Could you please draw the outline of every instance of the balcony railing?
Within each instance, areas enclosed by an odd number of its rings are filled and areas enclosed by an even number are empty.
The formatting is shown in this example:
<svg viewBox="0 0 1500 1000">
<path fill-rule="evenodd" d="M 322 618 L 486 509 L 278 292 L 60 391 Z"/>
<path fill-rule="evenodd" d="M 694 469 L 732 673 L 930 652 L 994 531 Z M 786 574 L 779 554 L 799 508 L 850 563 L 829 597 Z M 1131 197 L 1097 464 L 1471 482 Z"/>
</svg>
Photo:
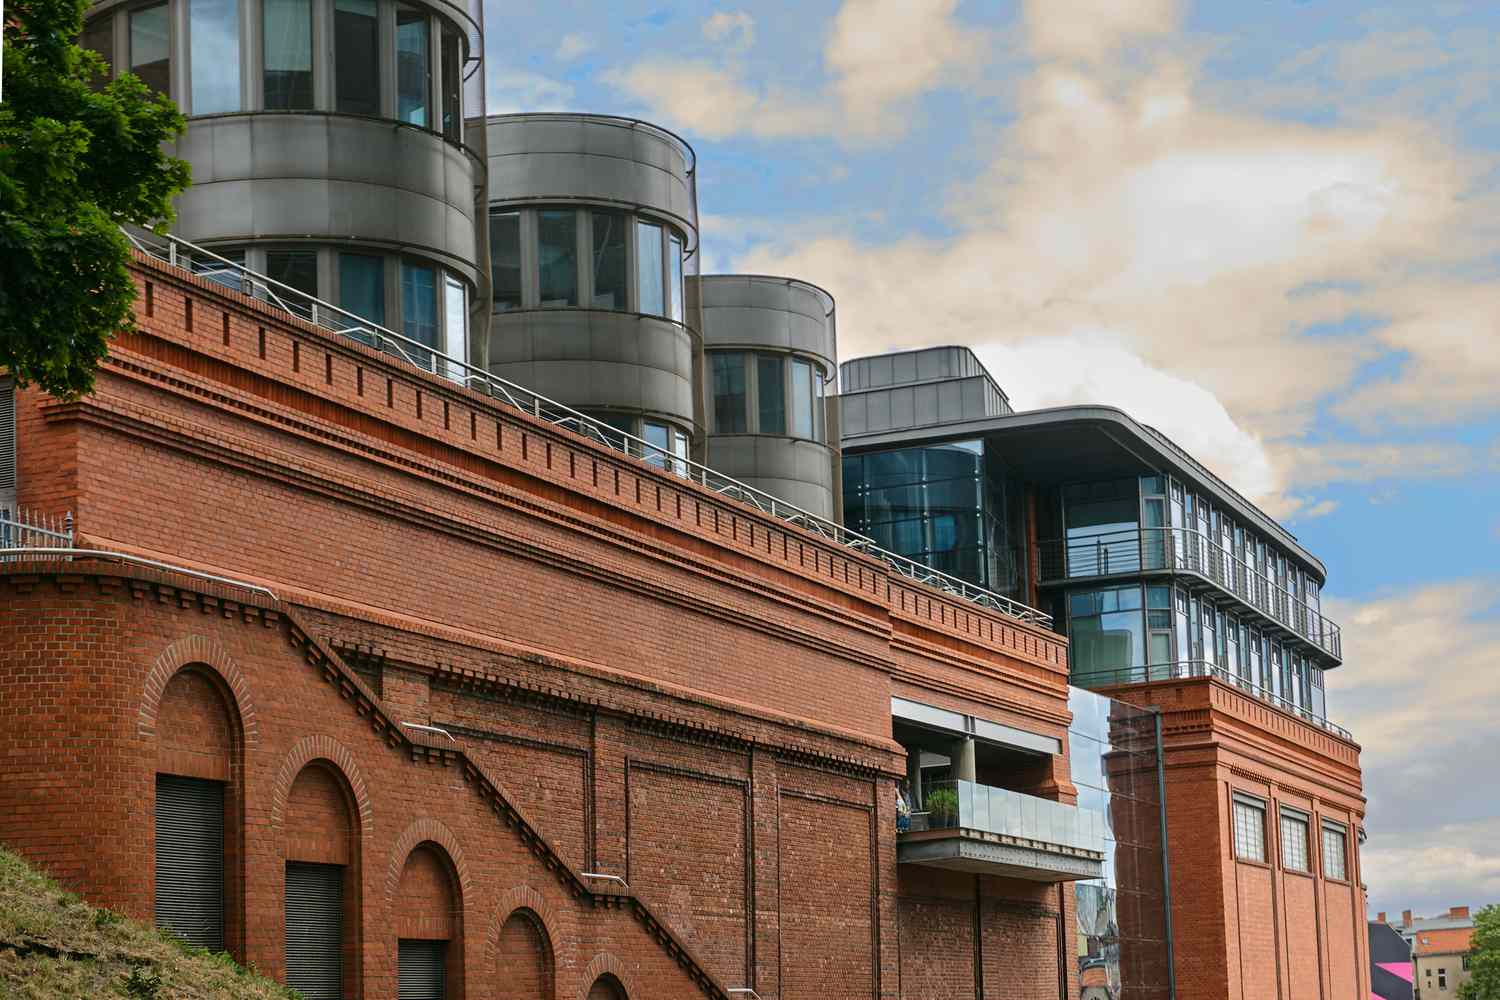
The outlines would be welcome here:
<svg viewBox="0 0 1500 1000">
<path fill-rule="evenodd" d="M 1189 660 L 1143 667 L 1133 667 L 1073 674 L 1070 683 L 1083 688 L 1105 688 L 1121 685 L 1203 677 L 1214 677 L 1317 727 L 1352 742 L 1353 736 L 1348 730 L 1298 702 L 1263 686 L 1221 665 L 1205 660 Z"/>
<path fill-rule="evenodd" d="M 463 361 L 445 356 L 434 347 L 414 340 L 170 234 L 124 230 L 127 237 L 138 250 L 164 262 L 279 307 L 326 330 L 390 354 L 423 371 L 438 375 L 494 400 L 695 483 L 711 491 L 883 561 L 894 573 L 1011 617 L 1051 628 L 1051 616 L 1017 601 L 933 569 L 876 545 L 872 539 L 640 438 Z"/>
<path fill-rule="evenodd" d="M 962 829 L 1063 847 L 1071 850 L 1103 853 L 1106 819 L 1098 812 L 1013 791 L 962 780 L 928 782 L 923 788 L 923 810 L 912 816 L 912 831 Z"/>
<path fill-rule="evenodd" d="M 52 558 L 65 559 L 73 549 L 74 537 L 72 514 L 55 517 L 19 509 L 0 508 L 0 562 L 14 561 L 24 557 L 14 550 L 25 550 L 24 559 L 29 560 L 49 558 L 48 551 L 59 550 Z"/>
<path fill-rule="evenodd" d="M 1158 571 L 1189 573 L 1202 577 L 1223 592 L 1336 659 L 1341 659 L 1341 631 L 1339 626 L 1215 540 L 1196 529 L 1162 527 L 1123 531 L 1070 540 L 1056 539 L 1039 542 L 1042 582 L 1051 583 L 1084 578 Z"/>
</svg>

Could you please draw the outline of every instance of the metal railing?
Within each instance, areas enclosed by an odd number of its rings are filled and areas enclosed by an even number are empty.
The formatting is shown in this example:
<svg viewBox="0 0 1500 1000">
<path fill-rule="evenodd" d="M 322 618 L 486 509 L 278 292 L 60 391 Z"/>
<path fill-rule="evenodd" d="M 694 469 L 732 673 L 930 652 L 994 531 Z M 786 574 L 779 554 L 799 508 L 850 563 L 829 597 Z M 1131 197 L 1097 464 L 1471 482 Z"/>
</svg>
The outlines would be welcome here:
<svg viewBox="0 0 1500 1000">
<path fill-rule="evenodd" d="M 1070 849 L 1102 852 L 1106 826 L 1103 816 L 1096 811 L 1023 793 L 964 780 L 941 780 L 923 784 L 922 792 L 922 812 L 911 814 L 912 830 L 966 829 L 1057 845 Z"/>
<path fill-rule="evenodd" d="M 73 518 L 71 512 L 59 517 L 24 510 L 0 507 L 0 561 L 17 561 L 23 558 L 28 561 L 50 558 L 67 559 L 74 546 Z"/>
<path fill-rule="evenodd" d="M 687 480 L 725 498 L 746 504 L 762 512 L 882 561 L 896 574 L 1009 616 L 1046 627 L 1052 624 L 1051 616 L 1005 596 L 974 585 L 877 546 L 872 539 L 634 435 L 458 359 L 447 357 L 431 345 L 423 344 L 172 235 L 126 230 L 126 236 L 138 250 L 162 261 L 277 306 L 328 331 L 349 338 L 389 354 L 425 372 L 436 374 L 493 400 Z"/>
<path fill-rule="evenodd" d="M 1053 539 L 1040 542 L 1041 581 L 1048 582 L 1161 570 L 1196 574 L 1293 634 L 1334 657 L 1341 658 L 1341 627 L 1206 534 L 1194 528 L 1145 527 L 1069 540 Z"/>
<path fill-rule="evenodd" d="M 1347 729 L 1332 722 L 1300 703 L 1214 662 L 1198 659 L 1139 667 L 1123 668 L 1074 674 L 1070 682 L 1079 687 L 1091 688 L 1203 677 L 1214 677 L 1317 727 L 1352 742 L 1354 737 Z"/>
</svg>

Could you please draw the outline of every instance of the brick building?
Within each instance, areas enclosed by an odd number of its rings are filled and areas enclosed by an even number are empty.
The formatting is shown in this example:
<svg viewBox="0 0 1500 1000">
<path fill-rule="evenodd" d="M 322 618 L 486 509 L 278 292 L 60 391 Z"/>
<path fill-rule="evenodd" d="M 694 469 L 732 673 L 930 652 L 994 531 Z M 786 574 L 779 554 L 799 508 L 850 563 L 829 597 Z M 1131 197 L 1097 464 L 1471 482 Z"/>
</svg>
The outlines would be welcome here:
<svg viewBox="0 0 1500 1000">
<path fill-rule="evenodd" d="M 838 399 L 832 296 L 795 278 L 697 275 L 696 160 L 688 143 L 646 122 L 587 115 L 484 115 L 481 5 L 450 0 L 244 0 L 237 5 L 171 1 L 91 7 L 84 43 L 180 103 L 191 119 L 180 149 L 199 182 L 180 200 L 179 239 L 138 243 L 136 329 L 116 338 L 92 396 L 69 404 L 0 385 L 0 840 L 96 901 L 252 963 L 313 997 L 647 997 L 1364 1000 L 1370 990 L 1356 837 L 1363 811 L 1356 744 L 1326 718 L 1320 671 L 1338 664 L 1337 630 L 1315 610 L 1322 566 L 1176 451 L 1140 467 L 1097 438 L 1164 447 L 1124 419 L 1018 416 L 1014 475 L 986 493 L 972 537 L 925 509 L 918 547 L 869 518 L 871 485 L 850 462 L 874 448 L 870 389 L 918 399 L 955 380 L 966 418 L 1011 416 L 1002 392 L 959 356 L 906 386 L 845 380 Z M 1143 478 L 1219 498 L 1153 544 L 1145 505 L 1134 549 L 1170 563 L 1112 572 L 1077 565 L 1061 487 Z M 1226 586 L 1212 545 L 1175 547 L 1221 506 L 1273 542 L 1275 612 Z M 1237 643 L 1156 658 L 1159 638 L 1202 628 L 1236 601 Z M 1136 630 L 1109 619 L 1100 593 L 1134 585 Z M 1155 625 L 1156 588 L 1183 602 L 1182 623 Z M 1116 555 L 1088 524 L 1082 546 Z"/>
</svg>

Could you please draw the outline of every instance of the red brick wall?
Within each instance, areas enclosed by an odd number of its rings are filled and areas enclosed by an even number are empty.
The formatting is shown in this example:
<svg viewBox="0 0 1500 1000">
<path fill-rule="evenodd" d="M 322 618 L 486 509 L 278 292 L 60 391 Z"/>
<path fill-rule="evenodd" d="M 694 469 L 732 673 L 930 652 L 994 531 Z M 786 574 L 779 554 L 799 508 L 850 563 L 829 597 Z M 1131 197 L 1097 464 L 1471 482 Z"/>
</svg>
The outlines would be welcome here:
<svg viewBox="0 0 1500 1000">
<path fill-rule="evenodd" d="M 341 778 L 330 768 L 317 762 L 304 767 L 298 774 L 289 793 L 285 824 L 286 834 L 286 860 L 345 865 L 352 863 L 352 824 Z"/>
<path fill-rule="evenodd" d="M 496 950 L 497 968 L 504 971 L 496 981 L 493 995 L 499 1000 L 551 1000 L 555 996 L 553 982 L 553 962 L 551 948 L 539 918 L 531 910 L 521 909 L 511 914 L 501 927 Z"/>
</svg>

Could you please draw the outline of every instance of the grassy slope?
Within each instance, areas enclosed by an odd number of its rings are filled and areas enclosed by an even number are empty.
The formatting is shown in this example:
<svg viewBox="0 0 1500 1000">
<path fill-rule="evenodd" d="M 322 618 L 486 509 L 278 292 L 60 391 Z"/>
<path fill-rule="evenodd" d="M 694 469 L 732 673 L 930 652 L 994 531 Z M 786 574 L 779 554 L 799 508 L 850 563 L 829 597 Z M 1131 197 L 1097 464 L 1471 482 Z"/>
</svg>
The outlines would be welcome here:
<svg viewBox="0 0 1500 1000">
<path fill-rule="evenodd" d="M 189 949 L 159 931 L 87 904 L 37 872 L 16 855 L 0 847 L 0 998 L 90 998 L 116 996 L 146 998 L 262 998 L 283 1000 L 296 994 L 269 980 L 240 969 L 225 955 Z"/>
</svg>

